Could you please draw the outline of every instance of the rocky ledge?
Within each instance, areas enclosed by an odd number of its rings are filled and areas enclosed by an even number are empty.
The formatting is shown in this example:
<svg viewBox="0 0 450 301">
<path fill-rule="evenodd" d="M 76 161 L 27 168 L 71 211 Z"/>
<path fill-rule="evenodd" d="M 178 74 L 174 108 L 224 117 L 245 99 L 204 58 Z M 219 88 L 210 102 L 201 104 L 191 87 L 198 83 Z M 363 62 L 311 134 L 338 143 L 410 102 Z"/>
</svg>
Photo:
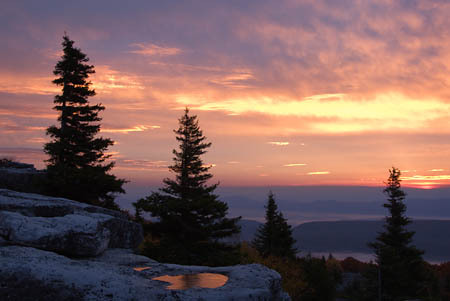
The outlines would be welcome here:
<svg viewBox="0 0 450 301">
<path fill-rule="evenodd" d="M 27 246 L 71 256 L 95 256 L 101 254 L 108 248 L 136 248 L 143 239 L 142 229 L 139 224 L 129 221 L 126 215 L 119 212 L 60 198 L 55 198 L 34 194 L 20 193 L 8 190 L 0 189 L 0 243 Z"/>
<path fill-rule="evenodd" d="M 142 240 L 142 229 L 139 225 L 128 220 L 125 214 L 64 199 L 4 190 L 0 190 L 0 300 L 291 300 L 281 287 L 281 278 L 278 273 L 261 265 L 242 265 L 216 268 L 196 266 L 185 266 L 159 263 L 146 257 L 135 254 L 133 250 Z M 168 283 L 153 278 L 166 275 L 189 275 L 199 273 L 215 273 L 229 277 L 224 285 L 216 288 L 193 288 L 168 290 Z"/>
</svg>

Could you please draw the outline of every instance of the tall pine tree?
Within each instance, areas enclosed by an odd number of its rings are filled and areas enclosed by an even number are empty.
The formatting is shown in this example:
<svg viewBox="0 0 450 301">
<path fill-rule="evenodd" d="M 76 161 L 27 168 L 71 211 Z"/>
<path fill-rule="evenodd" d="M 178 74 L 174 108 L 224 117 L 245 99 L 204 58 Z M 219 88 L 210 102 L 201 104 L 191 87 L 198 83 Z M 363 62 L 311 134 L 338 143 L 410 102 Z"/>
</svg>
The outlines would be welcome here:
<svg viewBox="0 0 450 301">
<path fill-rule="evenodd" d="M 283 216 L 282 212 L 279 212 L 272 192 L 269 192 L 267 205 L 265 207 L 266 209 L 265 224 L 261 225 L 256 234 L 252 244 L 264 258 L 271 255 L 274 256 L 294 258 L 297 251 L 294 247 L 295 241 L 292 236 L 292 231 L 291 227 Z"/>
<path fill-rule="evenodd" d="M 91 83 L 88 79 L 89 75 L 95 73 L 94 66 L 87 64 L 89 60 L 81 50 L 73 46 L 74 42 L 65 34 L 62 45 L 64 53 L 61 60 L 55 65 L 54 74 L 59 77 L 52 81 L 56 85 L 62 87 L 62 94 L 55 96 L 54 101 L 55 105 L 54 109 L 59 112 L 58 120 L 60 126 L 50 126 L 46 133 L 53 139 L 44 146 L 44 150 L 50 157 L 47 161 L 48 186 L 47 193 L 56 196 L 60 196 L 83 202 L 102 206 L 113 209 L 119 209 L 114 201 L 114 193 L 124 193 L 122 186 L 126 180 L 118 179 L 113 175 L 108 173 L 114 166 L 114 162 L 104 162 L 110 157 L 104 153 L 109 146 L 113 145 L 113 140 L 95 136 L 100 130 L 100 123 L 101 119 L 97 114 L 106 108 L 99 104 L 91 105 L 87 99 L 97 94 L 90 87 Z"/>
<path fill-rule="evenodd" d="M 406 208 L 404 201 L 406 194 L 401 188 L 400 178 L 401 174 L 399 169 L 393 167 L 390 171 L 390 175 L 387 182 L 384 191 L 388 198 L 383 207 L 387 208 L 389 212 L 385 219 L 384 231 L 378 234 L 375 242 L 368 245 L 374 249 L 377 263 L 381 274 L 381 283 L 382 301 L 414 299 L 427 294 L 423 289 L 426 280 L 424 264 L 422 257 L 423 251 L 417 249 L 412 243 L 414 232 L 407 229 L 407 226 L 412 222 L 409 218 L 405 216 Z"/>
<path fill-rule="evenodd" d="M 227 204 L 219 200 L 214 191 L 219 184 L 208 185 L 207 183 L 213 176 L 208 172 L 211 166 L 205 166 L 201 157 L 212 144 L 205 142 L 206 138 L 199 127 L 197 117 L 189 115 L 187 107 L 179 122 L 179 128 L 173 131 L 179 144 L 179 150 L 173 150 L 173 165 L 168 168 L 175 174 L 175 179 L 163 179 L 164 187 L 134 204 L 138 212 L 143 211 L 150 212 L 152 216 L 159 219 L 157 226 L 161 239 L 173 243 L 185 246 L 186 250 L 197 243 L 213 243 L 223 238 L 239 232 L 240 230 L 237 224 L 238 218 L 226 218 L 228 208 Z"/>
</svg>

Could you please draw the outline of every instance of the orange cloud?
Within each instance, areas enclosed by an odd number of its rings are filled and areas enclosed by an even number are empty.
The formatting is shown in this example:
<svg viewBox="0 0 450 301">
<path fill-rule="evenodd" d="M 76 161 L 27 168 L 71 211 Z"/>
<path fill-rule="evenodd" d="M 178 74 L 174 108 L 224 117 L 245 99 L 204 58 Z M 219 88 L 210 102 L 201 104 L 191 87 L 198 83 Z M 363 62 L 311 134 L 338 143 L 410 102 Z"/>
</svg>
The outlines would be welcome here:
<svg viewBox="0 0 450 301">
<path fill-rule="evenodd" d="M 163 170 L 167 170 L 168 166 L 168 165 L 167 161 L 163 161 L 159 160 L 159 161 L 144 160 L 126 159 L 120 158 L 116 160 L 116 168 L 119 169 L 131 170 L 140 171 L 146 171 L 159 170 L 159 171 Z"/>
<path fill-rule="evenodd" d="M 200 99 L 185 95 L 179 96 L 177 101 L 194 109 L 208 111 L 224 111 L 230 113 L 243 114 L 253 112 L 261 113 L 280 117 L 287 116 L 297 116 L 301 118 L 316 117 L 315 121 L 310 123 L 309 131 L 324 133 L 338 133 L 372 131 L 376 129 L 377 131 L 394 129 L 400 131 L 420 130 L 427 131 L 432 127 L 430 121 L 447 117 L 450 110 L 450 103 L 446 103 L 436 99 L 429 99 L 425 101 L 421 99 L 415 99 L 399 93 L 378 94 L 371 99 L 362 101 L 349 95 L 337 94 L 314 95 L 303 99 L 295 99 L 283 97 L 242 98 L 224 100 L 215 102 L 210 100 L 204 102 Z M 439 128 L 443 132 L 450 132 L 450 125 Z"/>
<path fill-rule="evenodd" d="M 43 110 L 40 110 L 36 108 L 30 108 L 16 107 L 13 109 L 0 109 L 0 116 L 21 117 L 31 118 L 30 117 L 30 116 L 34 118 L 51 119 L 56 119 L 57 115 L 57 113 L 44 112 Z"/>
<path fill-rule="evenodd" d="M 219 78 L 213 79 L 210 81 L 213 83 L 221 85 L 232 88 L 248 88 L 252 86 L 246 82 L 250 80 L 254 79 L 254 76 L 250 70 L 242 70 L 244 71 L 239 71 Z M 230 113 L 233 114 L 239 114 L 237 113 Z"/>
<path fill-rule="evenodd" d="M 269 144 L 277 146 L 286 146 L 290 144 L 289 142 L 266 142 Z"/>
<path fill-rule="evenodd" d="M 181 51 L 179 48 L 159 46 L 155 44 L 136 43 L 131 45 L 131 46 L 136 47 L 139 49 L 137 50 L 130 51 L 130 53 L 139 54 L 147 56 L 151 56 L 158 55 L 162 56 L 173 55 L 179 54 Z"/>
<path fill-rule="evenodd" d="M 135 74 L 114 69 L 108 65 L 99 65 L 95 67 L 96 73 L 92 75 L 91 79 L 92 83 L 92 88 L 96 90 L 97 94 L 97 98 L 102 97 L 106 94 L 110 97 L 112 96 L 117 99 L 124 98 L 131 98 L 129 97 L 140 99 L 144 97 L 146 88 L 142 82 L 143 78 Z"/>
<path fill-rule="evenodd" d="M 40 131 L 45 132 L 46 128 L 47 127 L 33 126 L 24 126 L 19 124 L 19 123 L 12 121 L 9 120 L 3 121 L 0 120 L 0 132 L 7 134 L 13 134 L 21 132 L 31 132 Z"/>
<path fill-rule="evenodd" d="M 415 176 L 405 177 L 406 176 L 401 177 L 401 180 L 408 181 L 415 181 L 420 180 L 418 181 L 424 180 L 431 181 L 450 180 L 450 175 L 413 175 Z"/>
<path fill-rule="evenodd" d="M 44 138 L 38 137 L 34 137 L 36 138 L 31 138 L 26 140 L 27 142 L 32 143 L 36 143 L 41 144 L 46 143 L 50 140 Z"/>
<path fill-rule="evenodd" d="M 4 72 L 0 72 L 0 92 L 8 93 L 13 94 L 26 94 L 49 95 L 54 95 L 60 91 L 60 89 L 51 83 L 54 77 L 50 76 L 41 76 L 34 74 L 20 74 Z"/>
<path fill-rule="evenodd" d="M 240 185 L 250 174 L 261 161 L 271 171 L 269 178 L 257 178 L 254 183 L 304 184 L 343 183 L 382 183 L 389 164 L 408 167 L 412 176 L 422 169 L 436 175 L 440 170 L 430 171 L 429 166 L 439 166 L 449 158 L 450 108 L 450 40 L 445 38 L 450 27 L 450 5 L 444 1 L 380 1 L 375 4 L 370 1 L 281 0 L 264 5 L 250 4 L 245 9 L 226 1 L 218 1 L 209 7 L 199 3 L 180 4 L 177 9 L 167 10 L 150 1 L 146 11 L 133 14 L 133 20 L 143 26 L 134 27 L 125 22 L 118 27 L 98 18 L 95 30 L 76 25 L 72 28 L 77 46 L 87 53 L 96 70 L 91 79 L 97 94 L 90 102 L 104 104 L 107 110 L 101 113 L 103 132 L 122 134 L 115 148 L 127 157 L 140 158 L 142 150 L 152 150 L 147 154 L 168 154 L 160 160 L 169 160 L 174 128 L 183 108 L 187 105 L 200 117 L 200 125 L 214 146 L 208 153 L 210 162 L 237 161 L 244 172 L 237 174 L 229 164 L 219 164 L 215 169 L 220 176 L 230 179 L 230 183 Z M 8 42 L 4 52 L 5 61 L 0 72 L 0 141 L 2 145 L 21 146 L 25 143 L 38 143 L 37 133 L 56 121 L 57 114 L 51 110 L 53 96 L 60 93 L 60 88 L 53 85 L 52 71 L 56 62 L 55 51 L 61 54 L 60 39 L 49 38 L 48 28 L 61 28 L 60 21 L 53 10 L 41 10 L 45 17 L 36 18 L 30 6 L 21 6 L 13 2 L 5 20 L 10 28 L 21 28 L 26 24 L 26 35 L 5 32 L 3 39 Z M 325 167 L 333 172 L 332 176 L 316 177 L 291 177 L 293 169 L 285 167 L 285 162 L 298 162 L 300 158 L 315 170 Z M 145 40 L 149 28 L 158 28 L 159 34 L 152 36 L 152 43 L 133 43 Z M 274 146 L 284 146 L 279 154 L 261 145 L 268 142 Z M 437 180 L 405 180 L 408 184 L 447 181 Z M 129 13 L 129 10 L 114 13 L 103 11 L 106 18 Z M 145 162 L 138 166 L 122 162 L 123 168 L 145 168 Z M 149 123 L 160 126 L 162 130 L 150 131 Z M 180 38 L 176 32 L 184 32 L 189 27 L 189 35 Z M 140 132 L 139 139 L 125 133 Z M 230 155 L 231 145 L 240 151 Z M 128 20 L 130 15 L 123 15 L 123 20 Z M 131 33 L 127 35 L 117 34 L 123 31 Z M 35 47 L 30 51 L 30 41 Z"/>
<path fill-rule="evenodd" d="M 282 166 L 289 167 L 304 166 L 308 165 L 304 163 L 292 163 L 290 164 L 286 164 Z"/>
<path fill-rule="evenodd" d="M 331 173 L 328 171 L 315 171 L 313 172 L 308 172 L 307 175 L 327 175 Z"/>
<path fill-rule="evenodd" d="M 131 128 L 113 129 L 106 128 L 102 129 L 101 128 L 101 132 L 110 133 L 120 133 L 127 134 L 131 132 L 142 132 L 148 130 L 154 129 L 158 129 L 161 127 L 157 125 L 148 126 L 150 125 L 139 125 Z"/>
</svg>

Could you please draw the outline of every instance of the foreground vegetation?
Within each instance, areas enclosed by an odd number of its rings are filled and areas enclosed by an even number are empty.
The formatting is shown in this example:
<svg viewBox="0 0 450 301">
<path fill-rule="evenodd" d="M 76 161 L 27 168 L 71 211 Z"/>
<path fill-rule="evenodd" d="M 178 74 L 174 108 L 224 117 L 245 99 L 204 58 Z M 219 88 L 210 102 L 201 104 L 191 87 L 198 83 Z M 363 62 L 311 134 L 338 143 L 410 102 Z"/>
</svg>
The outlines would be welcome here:
<svg viewBox="0 0 450 301">
<path fill-rule="evenodd" d="M 377 276 L 378 268 L 376 264 L 372 262 L 367 263 L 359 261 L 351 257 L 341 260 L 337 260 L 330 255 L 326 258 L 314 258 L 307 254 L 303 257 L 298 257 L 294 259 L 283 258 L 275 256 L 263 257 L 253 248 L 244 242 L 241 246 L 240 259 L 242 264 L 255 263 L 263 264 L 279 272 L 283 279 L 283 289 L 290 295 L 293 300 L 308 301 L 346 300 L 351 301 L 373 301 L 378 300 L 378 291 Z M 450 262 L 438 264 L 424 264 L 427 280 L 421 283 L 421 288 L 425 293 L 417 300 L 440 301 L 450 301 Z M 400 298 L 396 300 L 407 300 Z"/>
</svg>

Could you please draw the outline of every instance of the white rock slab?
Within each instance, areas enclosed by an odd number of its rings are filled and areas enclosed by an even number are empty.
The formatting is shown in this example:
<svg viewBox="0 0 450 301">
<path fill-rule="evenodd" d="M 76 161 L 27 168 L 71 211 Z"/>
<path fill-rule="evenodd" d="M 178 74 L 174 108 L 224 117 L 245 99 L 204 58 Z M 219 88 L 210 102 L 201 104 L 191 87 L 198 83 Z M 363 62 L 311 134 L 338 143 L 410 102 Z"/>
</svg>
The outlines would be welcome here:
<svg viewBox="0 0 450 301">
<path fill-rule="evenodd" d="M 57 198 L 33 194 L 16 192 L 0 188 L 0 244 L 4 244 L 30 246 L 72 256 L 95 256 L 102 253 L 107 248 L 136 248 L 143 239 L 142 226 L 130 221 L 126 215 L 120 212 L 73 201 L 62 198 Z"/>
<path fill-rule="evenodd" d="M 290 300 L 289 296 L 281 290 L 281 278 L 278 273 L 258 264 L 215 268 L 192 266 L 169 265 L 158 263 L 145 257 L 132 254 L 129 250 L 119 250 L 109 249 L 99 258 L 75 260 L 57 254 L 28 247 L 5 246 L 0 248 L 0 301 L 8 297 L 12 300 L 35 300 L 37 296 L 45 296 L 49 300 L 189 300 Z M 229 277 L 224 286 L 217 288 L 193 288 L 185 290 L 166 290 L 166 283 L 151 279 L 157 276 L 202 273 L 220 273 Z M 132 269 L 143 265 L 150 268 L 139 272 Z"/>
</svg>

